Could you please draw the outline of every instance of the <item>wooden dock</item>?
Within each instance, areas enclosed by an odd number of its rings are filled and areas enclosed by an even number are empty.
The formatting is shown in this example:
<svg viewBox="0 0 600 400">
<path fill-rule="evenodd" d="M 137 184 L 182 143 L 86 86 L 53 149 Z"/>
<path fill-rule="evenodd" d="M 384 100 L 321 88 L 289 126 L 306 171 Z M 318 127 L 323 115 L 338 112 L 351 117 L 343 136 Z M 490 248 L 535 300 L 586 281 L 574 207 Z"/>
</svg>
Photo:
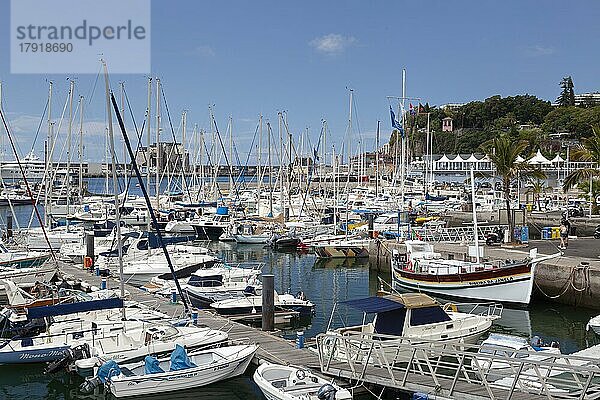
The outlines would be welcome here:
<svg viewBox="0 0 600 400">
<path fill-rule="evenodd" d="M 198 324 L 207 326 L 213 329 L 218 329 L 228 333 L 230 340 L 259 344 L 259 349 L 255 357 L 255 364 L 263 360 L 275 363 L 290 365 L 302 366 L 318 370 L 320 366 L 318 354 L 305 348 L 297 349 L 294 342 L 280 337 L 274 332 L 266 332 L 259 329 L 250 327 L 207 310 L 198 310 Z M 130 293 L 131 299 L 150 306 L 174 318 L 183 317 L 184 313 L 183 305 L 179 303 L 175 304 L 165 297 L 157 296 L 125 283 L 125 289 Z M 97 287 L 101 287 L 102 277 L 83 269 L 80 265 L 59 262 L 59 270 L 65 278 L 86 282 Z M 107 288 L 118 288 L 120 283 L 117 278 L 107 277 Z"/>
</svg>

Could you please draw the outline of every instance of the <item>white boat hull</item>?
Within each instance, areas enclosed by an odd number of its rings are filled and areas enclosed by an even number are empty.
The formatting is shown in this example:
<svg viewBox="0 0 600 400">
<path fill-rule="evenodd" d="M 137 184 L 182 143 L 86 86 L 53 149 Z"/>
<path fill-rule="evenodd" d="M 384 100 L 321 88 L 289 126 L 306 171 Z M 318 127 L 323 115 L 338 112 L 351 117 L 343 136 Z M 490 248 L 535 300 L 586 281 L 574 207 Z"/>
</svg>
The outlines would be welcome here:
<svg viewBox="0 0 600 400">
<path fill-rule="evenodd" d="M 110 383 L 110 390 L 113 395 L 118 398 L 164 393 L 201 387 L 223 380 L 235 377 L 244 373 L 253 357 L 256 347 L 251 347 L 255 349 L 250 352 L 246 351 L 243 356 L 235 359 L 228 358 L 224 358 L 218 361 L 192 368 L 175 371 L 170 371 L 148 375 L 124 377 L 121 379 L 113 379 Z"/>
<path fill-rule="evenodd" d="M 270 243 L 272 239 L 272 235 L 242 235 L 236 234 L 232 236 L 238 244 L 265 244 Z"/>
<path fill-rule="evenodd" d="M 507 278 L 491 279 L 484 282 L 477 282 L 467 281 L 459 283 L 437 283 L 425 282 L 408 279 L 401 277 L 395 271 L 393 283 L 395 288 L 400 287 L 415 291 L 424 292 L 447 297 L 471 299 L 476 300 L 486 300 L 505 303 L 525 304 L 529 304 L 534 284 L 533 269 L 530 273 L 514 276 Z"/>
</svg>

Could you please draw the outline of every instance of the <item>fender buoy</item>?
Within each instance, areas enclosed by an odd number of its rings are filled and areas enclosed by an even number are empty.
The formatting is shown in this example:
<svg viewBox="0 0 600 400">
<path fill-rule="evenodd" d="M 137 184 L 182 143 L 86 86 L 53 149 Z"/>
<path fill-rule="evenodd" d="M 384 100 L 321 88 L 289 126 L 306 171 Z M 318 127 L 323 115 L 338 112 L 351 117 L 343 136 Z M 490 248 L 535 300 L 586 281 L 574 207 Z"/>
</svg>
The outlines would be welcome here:
<svg viewBox="0 0 600 400">
<path fill-rule="evenodd" d="M 85 270 L 86 269 L 91 269 L 93 266 L 93 260 L 91 257 L 87 256 L 85 256 L 83 262 Z"/>
</svg>

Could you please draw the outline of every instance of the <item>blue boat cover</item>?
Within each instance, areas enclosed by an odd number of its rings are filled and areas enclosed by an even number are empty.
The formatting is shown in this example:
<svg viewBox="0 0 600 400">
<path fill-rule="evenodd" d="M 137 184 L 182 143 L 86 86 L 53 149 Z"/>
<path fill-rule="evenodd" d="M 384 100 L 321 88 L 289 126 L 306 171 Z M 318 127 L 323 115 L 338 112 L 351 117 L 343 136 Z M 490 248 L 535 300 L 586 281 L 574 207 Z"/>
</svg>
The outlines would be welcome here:
<svg viewBox="0 0 600 400">
<path fill-rule="evenodd" d="M 101 365 L 98 371 L 97 375 L 102 383 L 106 383 L 111 377 L 120 375 L 121 371 L 118 365 L 115 360 L 110 360 Z"/>
<path fill-rule="evenodd" d="M 144 362 L 145 360 L 144 372 L 146 375 L 150 374 L 161 373 L 166 372 L 160 367 L 160 363 L 158 359 L 152 356 L 149 355 L 145 357 Z"/>
<path fill-rule="evenodd" d="M 74 313 L 98 310 L 104 309 L 121 308 L 123 307 L 123 300 L 119 298 L 110 298 L 105 299 L 63 304 L 48 306 L 35 307 L 27 309 L 27 315 L 29 319 L 33 319 L 61 315 L 65 315 Z"/>
<path fill-rule="evenodd" d="M 175 348 L 171 355 L 170 362 L 170 371 L 174 371 L 186 369 L 196 367 L 194 363 L 193 364 L 187 355 L 185 348 L 178 344 L 177 343 Z"/>
<path fill-rule="evenodd" d="M 360 310 L 366 313 L 377 313 L 390 311 L 406 307 L 403 304 L 384 297 L 370 297 L 360 299 L 348 300 L 340 303 L 359 310 Z"/>
</svg>

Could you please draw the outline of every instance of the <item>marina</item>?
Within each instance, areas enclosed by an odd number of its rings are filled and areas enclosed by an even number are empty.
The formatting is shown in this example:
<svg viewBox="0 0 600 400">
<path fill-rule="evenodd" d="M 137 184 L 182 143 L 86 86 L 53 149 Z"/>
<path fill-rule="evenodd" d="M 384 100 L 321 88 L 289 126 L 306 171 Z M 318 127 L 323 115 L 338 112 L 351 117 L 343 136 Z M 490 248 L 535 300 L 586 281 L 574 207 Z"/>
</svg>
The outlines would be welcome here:
<svg viewBox="0 0 600 400">
<path fill-rule="evenodd" d="M 589 66 L 598 60 L 593 51 L 599 5 L 587 0 L 576 4 L 535 6 L 533 2 L 486 4 L 466 0 L 452 5 L 382 2 L 276 4 L 233 2 L 209 4 L 139 0 L 94 2 L 13 0 L 0 6 L 10 36 L 0 38 L 0 87 L 0 400 L 216 399 L 265 400 L 589 400 L 600 399 L 600 92 Z"/>
</svg>

